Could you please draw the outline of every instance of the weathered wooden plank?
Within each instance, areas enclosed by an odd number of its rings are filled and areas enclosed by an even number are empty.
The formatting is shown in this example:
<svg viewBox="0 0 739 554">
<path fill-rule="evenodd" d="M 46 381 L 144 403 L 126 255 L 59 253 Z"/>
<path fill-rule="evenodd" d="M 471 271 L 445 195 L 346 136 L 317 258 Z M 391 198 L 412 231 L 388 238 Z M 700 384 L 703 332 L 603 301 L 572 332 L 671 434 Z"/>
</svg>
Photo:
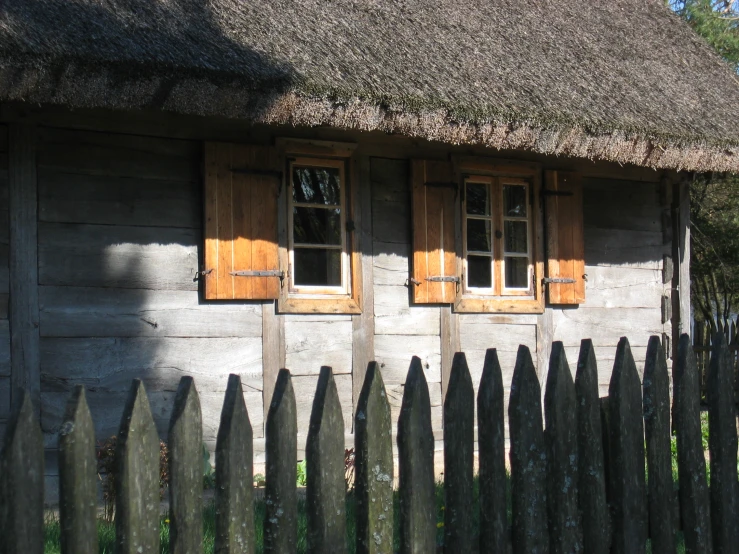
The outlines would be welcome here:
<svg viewBox="0 0 739 554">
<path fill-rule="evenodd" d="M 115 455 L 118 471 L 115 476 L 116 504 L 115 508 L 116 540 L 116 551 L 122 554 L 139 554 L 143 552 L 158 552 L 160 544 L 159 527 L 159 440 L 143 383 L 135 379 L 131 385 L 121 421 Z"/>
<path fill-rule="evenodd" d="M 371 162 L 368 157 L 360 157 L 358 162 L 359 190 L 355 197 L 355 206 L 354 215 L 361 266 L 361 295 L 362 313 L 352 316 L 352 351 L 353 403 L 356 409 L 364 382 L 365 373 L 368 363 L 374 360 L 374 342 L 375 326 L 373 261 L 372 220 L 372 195 Z"/>
<path fill-rule="evenodd" d="M 440 341 L 438 336 L 384 335 L 375 335 L 375 359 L 381 366 L 385 383 L 390 384 L 404 383 L 408 364 L 412 356 L 417 356 L 421 359 L 427 382 L 441 382 L 441 362 Z"/>
<path fill-rule="evenodd" d="M 42 554 L 44 550 L 44 521 L 43 440 L 36 415 L 37 409 L 28 391 L 22 391 L 14 397 L 13 409 L 6 431 L 0 463 L 0 482 L 2 503 L 0 517 L 0 521 L 3 525 L 3 532 L 0 538 L 0 550 L 8 554 L 15 553 Z"/>
<path fill-rule="evenodd" d="M 303 321 L 293 318 L 285 319 L 285 330 L 286 366 L 290 368 L 293 375 L 318 375 L 323 364 L 335 368 L 335 374 L 350 374 L 352 369 L 352 348 L 353 328 L 351 318 L 334 319 L 330 316 L 322 316 L 326 319 L 319 321 L 315 316 L 312 321 Z"/>
<path fill-rule="evenodd" d="M 583 551 L 589 554 L 607 554 L 610 549 L 610 520 L 606 494 L 606 483 L 603 436 L 597 363 L 592 341 L 585 338 L 581 343 L 575 382 L 577 406 L 578 458 L 578 484 L 579 506 L 582 513 Z"/>
<path fill-rule="evenodd" d="M 409 222 L 411 210 L 409 201 L 395 202 L 390 201 L 386 202 L 380 202 L 373 200 L 372 210 L 373 212 L 373 237 L 376 242 L 401 244 L 406 245 L 410 244 L 411 236 L 411 232 Z"/>
<path fill-rule="evenodd" d="M 0 376 L 10 377 L 10 339 L 9 320 L 0 320 Z"/>
<path fill-rule="evenodd" d="M 370 178 L 373 185 L 373 192 L 372 199 L 378 202 L 396 201 L 408 201 L 410 197 L 409 182 L 409 162 L 405 159 L 397 159 L 377 157 L 372 157 L 370 160 Z"/>
<path fill-rule="evenodd" d="M 546 426 L 545 434 L 546 454 L 548 464 L 547 493 L 550 551 L 554 554 L 574 553 L 583 551 L 581 519 L 578 502 L 578 436 L 576 391 L 562 343 L 558 341 L 553 343 L 547 379 L 544 402 Z"/>
<path fill-rule="evenodd" d="M 523 344 L 532 349 L 536 347 L 536 325 L 473 323 L 462 317 L 460 327 L 461 347 L 463 351 L 478 350 L 485 352 L 487 348 L 495 347 L 498 352 L 517 352 L 518 346 Z"/>
<path fill-rule="evenodd" d="M 373 243 L 373 278 L 375 286 L 407 286 L 406 284 L 410 274 L 410 266 L 409 259 L 410 245 L 403 243 L 392 243 L 382 242 L 375 240 Z"/>
<path fill-rule="evenodd" d="M 431 424 L 431 410 L 428 387 L 420 358 L 413 356 L 404 389 L 403 402 L 398 423 L 397 441 L 399 458 L 399 470 L 400 550 L 401 554 L 418 554 L 434 552 L 436 547 L 436 517 L 434 475 L 434 439 Z"/>
<path fill-rule="evenodd" d="M 441 365 L 441 378 L 442 398 L 445 398 L 446 394 L 454 357 L 460 350 L 460 338 L 459 319 L 458 315 L 452 311 L 451 305 L 445 305 L 440 307 L 441 316 L 440 323 L 440 343 Z"/>
<path fill-rule="evenodd" d="M 627 335 L 632 338 L 635 346 L 647 346 L 649 336 L 662 333 L 663 327 L 658 303 L 652 308 L 594 308 L 582 307 L 575 310 L 563 310 L 557 309 L 553 310 L 554 333 L 554 339 L 562 341 L 565 346 L 579 346 L 580 341 L 583 337 L 592 339 L 595 346 L 604 346 L 615 347 L 618 343 L 619 337 Z"/>
<path fill-rule="evenodd" d="M 372 184 L 372 208 L 373 236 L 374 240 L 405 245 L 410 245 L 410 224 L 409 220 L 410 212 L 410 169 L 408 160 L 380 158 L 370 158 L 370 177 Z M 379 250 L 375 249 L 375 255 Z"/>
<path fill-rule="evenodd" d="M 676 326 L 677 333 L 688 332 L 690 329 L 691 313 L 690 284 L 690 269 L 691 243 L 690 180 L 685 176 L 681 182 L 675 185 L 673 194 L 676 205 L 676 216 L 678 220 L 676 225 L 677 235 L 673 240 L 673 244 L 678 247 L 673 252 L 674 261 L 677 265 L 677 283 L 672 284 L 677 288 L 679 319 Z"/>
<path fill-rule="evenodd" d="M 487 350 L 477 398 L 478 447 L 479 451 L 480 535 L 480 552 L 496 552 L 505 553 L 509 551 L 509 539 L 506 492 L 507 480 L 505 461 L 504 398 L 502 374 L 496 350 L 491 348 Z"/>
<path fill-rule="evenodd" d="M 11 379 L 8 377 L 0 377 L 0 420 L 5 420 L 10 417 L 11 405 Z"/>
<path fill-rule="evenodd" d="M 170 422 L 168 437 L 169 458 L 170 538 L 170 553 L 175 554 L 187 554 L 202 550 L 203 534 L 203 511 L 202 482 L 203 478 L 202 447 L 202 419 L 199 399 L 192 377 L 186 376 L 180 380 Z"/>
<path fill-rule="evenodd" d="M 619 342 L 609 390 L 610 460 L 611 500 L 613 519 L 613 554 L 636 554 L 645 552 L 647 537 L 647 520 L 644 451 L 644 431 L 642 413 L 641 385 L 628 341 L 624 336 Z"/>
<path fill-rule="evenodd" d="M 306 466 L 307 484 L 306 493 L 307 515 L 307 541 L 309 551 L 318 554 L 343 553 L 347 552 L 346 537 L 346 517 L 345 513 L 346 491 L 344 476 L 344 423 L 337 390 L 330 367 L 323 366 L 320 373 L 310 418 L 310 427 L 306 444 Z"/>
<path fill-rule="evenodd" d="M 541 397 L 541 390 L 529 349 L 521 345 L 514 372 L 508 409 L 510 440 L 511 486 L 512 508 L 512 534 L 514 554 L 522 554 L 547 553 L 549 544 L 547 518 L 547 458 L 542 420 Z"/>
<path fill-rule="evenodd" d="M 61 548 L 63 553 L 93 553 L 98 551 L 97 514 L 97 463 L 93 422 L 85 397 L 84 387 L 77 385 L 67 404 L 64 424 L 59 433 L 59 511 L 61 534 Z"/>
<path fill-rule="evenodd" d="M 583 205 L 585 225 L 606 229 L 618 229 L 644 231 L 661 232 L 661 210 L 658 187 L 658 183 L 648 184 L 625 180 L 597 179 L 583 179 Z"/>
<path fill-rule="evenodd" d="M 185 181 L 196 181 L 199 175 L 200 149 L 197 142 L 117 134 L 91 133 L 45 128 L 41 134 L 41 148 L 39 154 L 39 166 L 47 169 L 84 174 Z"/>
<path fill-rule="evenodd" d="M 297 453 L 297 416 L 295 398 L 289 371 L 281 368 L 277 379 L 267 419 L 265 432 L 266 440 L 266 475 L 264 537 L 264 553 L 293 554 L 297 549 L 297 502 L 296 479 Z"/>
<path fill-rule="evenodd" d="M 710 480 L 711 515 L 714 553 L 727 553 L 735 551 L 739 542 L 739 527 L 737 523 L 739 516 L 739 485 L 737 481 L 737 438 L 733 359 L 729 353 L 724 333 L 717 333 L 711 338 L 713 343 L 708 371 L 707 390 L 709 424 Z"/>
<path fill-rule="evenodd" d="M 215 495 L 216 515 L 215 552 L 222 554 L 254 554 L 256 541 L 254 523 L 253 478 L 253 456 L 252 429 L 243 396 L 241 381 L 238 375 L 231 374 L 229 378 L 227 390 L 222 409 L 216 447 L 216 486 Z"/>
<path fill-rule="evenodd" d="M 393 474 L 392 425 L 390 415 L 390 409 L 379 365 L 375 362 L 369 362 L 363 386 L 357 405 L 354 427 L 355 431 L 355 487 L 356 509 L 356 554 L 379 554 L 391 551 L 393 547 Z"/>
<path fill-rule="evenodd" d="M 375 323 L 375 333 L 379 335 L 433 335 L 438 336 L 440 332 L 440 310 L 438 306 L 411 306 L 409 292 L 406 286 L 375 286 L 374 299 Z"/>
<path fill-rule="evenodd" d="M 594 265 L 634 267 L 661 269 L 664 251 L 662 231 L 641 231 L 599 228 L 586 225 L 584 230 L 585 244 L 585 258 L 587 265 Z"/>
<path fill-rule="evenodd" d="M 299 435 L 304 435 L 308 433 L 310 425 L 310 416 L 315 397 L 317 377 L 313 375 L 308 376 L 291 376 L 292 385 L 296 396 L 297 414 Z M 343 375 L 334 375 L 334 381 L 337 388 L 343 416 L 345 427 L 348 433 L 352 429 L 353 409 L 353 379 L 351 375 L 345 374 Z M 304 442 L 298 444 L 299 452 L 303 450 Z"/>
<path fill-rule="evenodd" d="M 38 244 L 36 150 L 36 128 L 24 125 L 11 125 L 8 132 L 9 148 L 9 176 L 8 183 L 9 236 L 10 254 L 9 258 L 10 328 L 12 392 L 22 388 L 28 392 L 36 406 L 40 405 L 39 321 L 38 304 L 38 292 L 39 274 L 37 270 L 39 257 Z"/>
<path fill-rule="evenodd" d="M 275 301 L 262 304 L 262 348 L 263 370 L 263 423 L 267 416 L 278 373 L 281 368 L 286 366 L 284 317 L 280 316 L 276 313 L 277 306 Z M 264 425 L 255 423 L 255 427 L 258 431 Z"/>
<path fill-rule="evenodd" d="M 445 501 L 444 524 L 444 551 L 448 553 L 471 552 L 473 548 L 472 515 L 473 477 L 474 433 L 474 394 L 471 377 L 464 354 L 459 352 L 454 355 L 444 402 L 444 483 Z"/>
<path fill-rule="evenodd" d="M 709 501 L 709 492 L 705 477 L 706 473 L 705 460 L 702 445 L 700 413 L 700 390 L 699 375 L 690 338 L 687 334 L 682 334 L 679 341 L 676 361 L 673 368 L 673 413 L 677 447 L 680 506 L 686 552 L 691 554 L 706 553 L 710 554 L 713 550 L 713 545 Z"/>
<path fill-rule="evenodd" d="M 648 479 L 648 495 L 649 533 L 652 551 L 668 554 L 676 552 L 673 524 L 673 506 L 674 500 L 670 437 L 670 411 L 669 378 L 665 354 L 662 348 L 660 337 L 651 336 L 647 352 L 643 383 L 643 406 L 646 446 L 646 452 Z"/>
<path fill-rule="evenodd" d="M 39 284 L 54 285 L 197 291 L 197 284 L 199 231 L 192 229 L 84 225 L 78 224 L 39 223 Z"/>
<path fill-rule="evenodd" d="M 202 225 L 201 190 L 197 180 L 184 181 L 149 179 L 142 178 L 76 174 L 52 170 L 40 169 L 39 174 L 39 220 L 48 222 L 167 227 L 179 227 L 200 229 Z"/>
<path fill-rule="evenodd" d="M 262 307 L 258 304 L 213 303 L 201 304 L 196 291 L 157 291 L 134 289 L 41 286 L 39 290 L 41 337 L 262 337 Z"/>
<path fill-rule="evenodd" d="M 586 285 L 587 295 L 585 306 L 589 308 L 647 308 L 654 309 L 659 306 L 665 287 L 661 270 L 648 268 L 633 268 L 587 265 L 585 271 L 588 276 Z"/>
</svg>

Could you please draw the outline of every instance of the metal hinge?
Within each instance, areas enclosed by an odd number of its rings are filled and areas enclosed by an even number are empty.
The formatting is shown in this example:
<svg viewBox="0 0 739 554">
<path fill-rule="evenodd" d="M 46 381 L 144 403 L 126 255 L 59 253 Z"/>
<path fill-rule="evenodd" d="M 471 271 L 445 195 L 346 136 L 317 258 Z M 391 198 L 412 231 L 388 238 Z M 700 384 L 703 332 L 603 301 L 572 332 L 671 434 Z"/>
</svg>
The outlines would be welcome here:
<svg viewBox="0 0 739 554">
<path fill-rule="evenodd" d="M 460 278 L 456 276 L 432 276 L 430 277 L 426 277 L 425 281 L 434 282 L 451 282 L 458 283 L 460 282 Z"/>
<path fill-rule="evenodd" d="M 243 270 L 241 271 L 237 271 L 229 272 L 229 275 L 239 277 L 277 277 L 284 280 L 285 275 L 284 271 L 278 270 L 257 270 L 253 271 Z"/>
<path fill-rule="evenodd" d="M 543 284 L 573 284 L 577 282 L 576 279 L 564 278 L 544 278 L 542 281 Z"/>
</svg>

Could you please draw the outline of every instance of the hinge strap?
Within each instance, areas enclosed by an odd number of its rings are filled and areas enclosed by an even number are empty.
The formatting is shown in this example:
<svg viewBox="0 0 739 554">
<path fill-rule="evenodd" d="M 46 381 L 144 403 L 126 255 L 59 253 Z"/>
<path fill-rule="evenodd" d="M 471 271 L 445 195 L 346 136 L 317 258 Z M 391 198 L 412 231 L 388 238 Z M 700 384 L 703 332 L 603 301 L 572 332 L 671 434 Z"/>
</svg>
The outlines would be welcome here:
<svg viewBox="0 0 739 554">
<path fill-rule="evenodd" d="M 543 284 L 573 284 L 577 282 L 576 279 L 566 278 L 545 278 L 542 280 Z"/>
<path fill-rule="evenodd" d="M 426 277 L 426 281 L 433 282 L 451 282 L 458 283 L 460 282 L 460 278 L 456 276 L 430 276 Z"/>
<path fill-rule="evenodd" d="M 277 277 L 281 279 L 285 277 L 284 271 L 278 270 L 259 270 L 251 271 L 244 270 L 238 271 L 229 272 L 229 275 L 239 277 Z"/>
</svg>

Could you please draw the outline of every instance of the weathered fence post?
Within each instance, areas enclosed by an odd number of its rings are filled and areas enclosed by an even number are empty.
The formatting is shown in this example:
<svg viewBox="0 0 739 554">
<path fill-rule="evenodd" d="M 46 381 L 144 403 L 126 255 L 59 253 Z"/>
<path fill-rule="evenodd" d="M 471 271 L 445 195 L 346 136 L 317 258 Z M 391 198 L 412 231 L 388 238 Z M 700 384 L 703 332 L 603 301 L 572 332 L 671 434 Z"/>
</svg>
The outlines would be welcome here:
<svg viewBox="0 0 739 554">
<path fill-rule="evenodd" d="M 0 499 L 3 509 L 3 516 L 0 522 L 4 524 L 4 529 L 0 529 L 0 552 L 9 553 L 42 554 L 44 550 L 44 520 L 43 505 L 44 483 L 44 458 L 43 439 L 35 408 L 27 391 L 19 389 L 16 396 L 18 400 L 14 405 L 4 439 L 4 445 L 0 462 L 0 478 L 3 482 L 3 490 Z"/>
<path fill-rule="evenodd" d="M 575 387 L 564 350 L 563 342 L 553 342 L 545 393 L 545 437 L 548 464 L 547 495 L 550 547 L 551 554 L 567 554 L 581 552 L 583 547 L 580 512 L 578 506 L 578 472 L 577 415 Z"/>
<path fill-rule="evenodd" d="M 358 403 L 355 418 L 355 481 L 357 554 L 382 554 L 393 550 L 393 463 L 391 414 L 379 366 L 376 362 L 369 362 Z"/>
<path fill-rule="evenodd" d="M 619 342 L 609 389 L 611 465 L 610 470 L 613 496 L 610 500 L 613 510 L 613 554 L 637 554 L 645 552 L 647 537 L 644 440 L 642 409 L 641 384 L 627 338 L 622 337 Z"/>
<path fill-rule="evenodd" d="M 512 528 L 513 550 L 514 554 L 539 554 L 548 552 L 549 541 L 547 525 L 547 509 L 546 484 L 547 460 L 543 429 L 541 402 L 541 389 L 528 347 L 521 345 L 518 350 L 516 363 L 512 380 L 509 407 L 509 419 L 512 501 L 513 521 Z"/>
<path fill-rule="evenodd" d="M 331 368 L 327 366 L 322 366 L 313 403 L 306 446 L 306 466 L 307 480 L 306 499 L 308 530 L 307 535 L 308 551 L 317 554 L 346 553 L 346 518 L 345 513 L 346 491 L 344 471 L 344 425 L 338 393 Z"/>
<path fill-rule="evenodd" d="M 215 536 L 215 554 L 255 554 L 255 540 L 253 494 L 253 457 L 252 428 L 244 400 L 240 376 L 234 374 L 230 374 L 222 410 L 216 445 Z"/>
<path fill-rule="evenodd" d="M 170 553 L 175 554 L 187 554 L 201 551 L 203 538 L 203 508 L 202 504 L 203 472 L 202 450 L 203 446 L 200 402 L 192 376 L 185 376 L 181 378 L 175 399 L 168 432 L 169 444 L 170 547 Z"/>
<path fill-rule="evenodd" d="M 733 371 L 724 334 L 716 333 L 713 338 L 714 343 L 708 370 L 708 385 L 707 389 L 709 422 L 710 480 L 711 515 L 714 550 L 717 554 L 726 554 L 737 551 L 739 547 L 739 486 L 737 482 L 737 437 Z"/>
<path fill-rule="evenodd" d="M 116 512 L 115 516 L 117 553 L 122 554 L 139 554 L 143 552 L 159 552 L 160 543 L 159 524 L 159 439 L 152 416 L 149 403 L 143 383 L 136 378 L 132 383 L 123 413 L 115 453 L 117 471 L 115 480 L 116 502 Z"/>
<path fill-rule="evenodd" d="M 599 397 L 597 364 L 592 342 L 589 338 L 581 341 L 575 382 L 578 442 L 578 489 L 579 505 L 582 515 L 583 551 L 589 554 L 607 554 L 610 549 L 610 521 L 606 493 L 606 483 L 600 401 Z"/>
<path fill-rule="evenodd" d="M 677 360 L 673 367 L 673 412 L 678 454 L 678 469 L 680 505 L 686 553 L 691 554 L 711 554 L 713 547 L 709 503 L 709 495 L 706 479 L 705 460 L 702 445 L 700 415 L 700 376 L 688 334 L 682 334 L 679 340 Z"/>
<path fill-rule="evenodd" d="M 264 538 L 264 552 L 270 554 L 294 554 L 297 550 L 297 493 L 296 489 L 297 469 L 297 415 L 295 399 L 289 371 L 282 368 L 278 374 L 267 418 L 266 433 L 266 476 Z"/>
<path fill-rule="evenodd" d="M 487 349 L 477 397 L 480 515 L 480 544 L 479 549 L 481 553 L 494 552 L 505 554 L 510 550 L 507 514 L 506 488 L 507 484 L 505 461 L 504 400 L 502 373 L 497 355 L 496 349 Z"/>
<path fill-rule="evenodd" d="M 86 400 L 84 386 L 77 385 L 67 403 L 64 419 L 59 435 L 59 508 L 61 535 L 61 550 L 63 554 L 79 553 L 83 554 L 98 552 L 97 513 L 97 466 L 94 427 Z"/>
<path fill-rule="evenodd" d="M 413 356 L 405 383 L 401 410 L 398 423 L 397 439 L 399 456 L 400 536 L 400 554 L 427 554 L 436 550 L 436 515 L 434 469 L 434 439 L 432 430 L 429 392 L 421 361 L 418 357 Z"/>
<path fill-rule="evenodd" d="M 659 337 L 653 336 L 649 338 L 643 381 L 643 408 L 646 442 L 646 455 L 648 471 L 648 502 L 649 524 L 652 552 L 671 554 L 675 552 L 675 545 L 673 521 L 674 517 L 673 504 L 674 499 L 670 441 L 670 413 L 669 380 L 665 356 Z"/>
<path fill-rule="evenodd" d="M 472 534 L 473 465 L 474 447 L 474 390 L 465 355 L 458 351 L 454 356 L 443 409 L 444 437 L 444 482 L 445 502 L 444 525 L 444 551 L 448 553 L 471 552 L 473 547 Z"/>
</svg>

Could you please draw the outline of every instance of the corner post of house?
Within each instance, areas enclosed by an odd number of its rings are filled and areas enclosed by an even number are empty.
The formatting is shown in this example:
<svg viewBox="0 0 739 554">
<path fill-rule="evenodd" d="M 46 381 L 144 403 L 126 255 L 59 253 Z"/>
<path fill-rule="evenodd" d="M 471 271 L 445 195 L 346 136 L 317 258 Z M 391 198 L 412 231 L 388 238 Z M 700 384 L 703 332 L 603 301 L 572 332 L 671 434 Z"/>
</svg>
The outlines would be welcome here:
<svg viewBox="0 0 739 554">
<path fill-rule="evenodd" d="M 38 212 L 36 157 L 36 130 L 33 125 L 14 123 L 8 126 L 9 157 L 8 161 L 9 211 L 9 317 L 11 352 L 11 405 L 16 403 L 20 389 L 27 389 L 38 413 L 40 409 L 40 347 L 38 285 Z"/>
<path fill-rule="evenodd" d="M 691 290 L 690 273 L 690 176 L 682 172 L 672 185 L 673 199 L 673 226 L 675 230 L 673 238 L 673 276 L 672 280 L 673 298 L 672 328 L 673 358 L 676 358 L 679 338 L 682 333 L 690 333 L 691 311 L 691 303 L 690 294 Z"/>
</svg>

